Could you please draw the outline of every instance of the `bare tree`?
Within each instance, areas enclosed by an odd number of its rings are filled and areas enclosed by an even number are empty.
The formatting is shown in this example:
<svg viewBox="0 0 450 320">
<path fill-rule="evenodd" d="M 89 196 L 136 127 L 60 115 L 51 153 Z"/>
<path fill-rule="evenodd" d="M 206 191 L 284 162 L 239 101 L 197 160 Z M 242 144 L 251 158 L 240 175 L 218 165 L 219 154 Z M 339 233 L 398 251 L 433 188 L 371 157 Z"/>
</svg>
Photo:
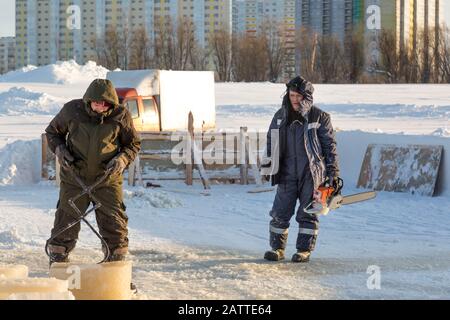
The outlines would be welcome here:
<svg viewBox="0 0 450 320">
<path fill-rule="evenodd" d="M 150 40 L 147 33 L 146 29 L 143 27 L 139 27 L 141 28 L 134 29 L 130 47 L 130 58 L 129 69 L 144 69 L 150 67 Z"/>
<path fill-rule="evenodd" d="M 444 25 L 439 27 L 439 30 L 437 30 L 437 38 L 435 42 L 434 52 L 436 57 L 435 61 L 436 77 L 436 82 L 450 83 L 450 29 Z"/>
<path fill-rule="evenodd" d="M 120 67 L 120 53 L 121 55 L 120 49 L 121 45 L 120 42 L 121 40 L 117 31 L 116 26 L 110 26 L 105 32 L 104 39 L 100 40 L 99 43 L 100 47 L 99 47 L 98 51 L 101 56 L 103 61 L 106 68 L 111 69 L 115 69 Z"/>
<path fill-rule="evenodd" d="M 297 30 L 296 43 L 297 49 L 299 53 L 299 62 L 302 75 L 311 81 L 318 82 L 320 77 L 317 69 L 318 51 L 318 35 L 314 33 L 311 29 L 304 27 Z"/>
<path fill-rule="evenodd" d="M 337 40 L 334 36 L 324 35 L 319 37 L 318 45 L 319 49 L 319 61 L 318 65 L 322 82 L 327 83 L 333 83 L 342 82 L 343 78 L 342 76 L 343 72 L 343 51 L 342 46 L 338 39 Z"/>
<path fill-rule="evenodd" d="M 164 69 L 185 70 L 192 68 L 191 60 L 193 51 L 197 46 L 197 42 L 195 38 L 195 25 L 188 17 L 182 17 L 178 19 L 176 26 L 175 26 L 170 18 L 162 19 L 155 24 L 155 29 L 156 33 L 154 45 L 155 51 L 155 58 L 159 66 Z"/>
<path fill-rule="evenodd" d="M 197 41 L 196 41 L 194 46 L 191 51 L 190 58 L 190 63 L 193 71 L 194 70 L 201 71 L 208 70 L 209 59 L 211 56 L 211 51 L 208 47 L 204 48 L 199 45 Z"/>
<path fill-rule="evenodd" d="M 209 46 L 211 50 L 212 59 L 218 76 L 219 81 L 231 81 L 232 53 L 232 36 L 228 31 L 224 30 L 220 30 L 219 32 L 216 32 L 210 35 L 209 42 Z"/>
<path fill-rule="evenodd" d="M 362 74 L 363 74 L 365 62 L 364 39 L 364 33 L 358 30 L 349 34 L 345 40 L 344 45 L 344 50 L 345 68 L 346 70 L 344 79 L 352 83 L 358 83 Z"/>
<path fill-rule="evenodd" d="M 233 67 L 233 73 L 235 80 L 248 82 L 255 81 L 267 81 L 267 57 L 264 48 L 265 39 L 261 36 L 257 35 L 240 34 L 233 37 L 232 53 Z"/>
<path fill-rule="evenodd" d="M 265 41 L 264 42 L 264 49 L 267 57 L 268 63 L 268 77 L 270 81 L 274 82 L 278 81 L 283 71 L 283 68 L 286 57 L 286 40 L 284 31 L 283 27 L 278 26 L 278 25 L 275 21 L 267 20 L 262 24 L 262 37 Z"/>
<path fill-rule="evenodd" d="M 396 36 L 394 32 L 387 30 L 382 30 L 380 34 L 379 40 L 379 44 L 381 63 L 381 67 L 389 76 L 389 81 L 394 83 L 399 81 L 400 75 L 400 59 L 398 51 L 396 50 L 397 44 L 396 40 Z"/>
</svg>

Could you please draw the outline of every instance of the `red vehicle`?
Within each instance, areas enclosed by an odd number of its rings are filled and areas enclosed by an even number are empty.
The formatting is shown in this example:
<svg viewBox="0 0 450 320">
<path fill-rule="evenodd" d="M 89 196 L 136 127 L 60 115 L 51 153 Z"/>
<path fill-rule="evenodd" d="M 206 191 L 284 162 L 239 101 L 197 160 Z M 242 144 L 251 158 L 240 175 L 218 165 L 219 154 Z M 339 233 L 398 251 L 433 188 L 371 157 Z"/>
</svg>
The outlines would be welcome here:
<svg viewBox="0 0 450 320">
<path fill-rule="evenodd" d="M 131 114 L 133 121 L 135 127 L 137 131 L 160 131 L 161 126 L 160 123 L 159 111 L 155 100 L 153 96 L 143 97 L 145 96 L 139 96 L 135 88 L 117 88 L 116 91 L 119 97 L 120 103 L 124 105 L 128 109 Z"/>
</svg>

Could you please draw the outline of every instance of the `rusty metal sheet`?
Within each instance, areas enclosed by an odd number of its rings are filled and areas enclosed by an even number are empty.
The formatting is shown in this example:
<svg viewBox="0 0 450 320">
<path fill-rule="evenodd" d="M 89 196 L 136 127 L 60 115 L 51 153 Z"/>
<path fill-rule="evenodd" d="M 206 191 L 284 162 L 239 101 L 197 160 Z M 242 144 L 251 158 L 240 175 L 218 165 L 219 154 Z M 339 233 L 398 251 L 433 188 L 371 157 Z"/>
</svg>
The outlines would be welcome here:
<svg viewBox="0 0 450 320">
<path fill-rule="evenodd" d="M 367 149 L 362 165 L 358 182 L 358 187 L 382 191 L 407 192 L 427 196 L 434 196 L 443 150 L 443 146 L 435 145 L 408 145 L 404 146 L 377 144 L 370 144 Z"/>
</svg>

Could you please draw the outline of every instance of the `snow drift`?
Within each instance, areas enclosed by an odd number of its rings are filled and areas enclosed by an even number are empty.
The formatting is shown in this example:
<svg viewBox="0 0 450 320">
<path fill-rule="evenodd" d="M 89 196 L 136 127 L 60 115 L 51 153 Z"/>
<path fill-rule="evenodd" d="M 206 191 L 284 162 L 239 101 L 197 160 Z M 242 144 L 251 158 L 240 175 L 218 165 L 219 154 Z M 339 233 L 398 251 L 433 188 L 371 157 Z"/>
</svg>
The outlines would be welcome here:
<svg viewBox="0 0 450 320">
<path fill-rule="evenodd" d="M 32 83 L 34 82 L 39 83 L 68 84 L 88 83 L 97 78 L 106 78 L 106 75 L 109 70 L 103 67 L 98 65 L 94 62 L 90 61 L 83 65 L 79 65 L 75 60 L 70 60 L 68 61 L 61 61 L 48 65 L 40 67 L 30 66 L 14 71 L 9 72 L 4 75 L 0 76 L 0 82 L 10 82 L 15 83 L 19 82 Z"/>
<path fill-rule="evenodd" d="M 64 103 L 61 99 L 56 98 L 45 93 L 31 91 L 22 87 L 13 87 L 7 91 L 0 93 L 0 114 L 9 115 L 33 115 L 37 114 L 44 115 L 50 114 L 51 115 L 56 114 L 61 108 Z"/>
<path fill-rule="evenodd" d="M 446 119 L 450 117 L 450 100 L 448 104 L 439 106 L 435 105 L 401 104 L 373 104 L 351 103 L 347 104 L 335 103 L 317 103 L 316 105 L 323 110 L 333 115 L 346 116 L 350 116 L 355 118 L 364 119 L 368 117 L 375 118 L 389 118 L 400 117 L 423 118 L 444 118 Z M 217 113 L 219 116 L 232 118 L 237 116 L 246 117 L 272 117 L 276 111 L 280 108 L 280 104 L 272 104 L 268 105 L 222 105 L 217 107 Z"/>
<path fill-rule="evenodd" d="M 19 140 L 5 146 L 4 148 L 0 150 L 0 186 L 11 185 L 25 185 L 39 182 L 40 178 L 41 154 L 41 140 L 25 141 Z"/>
</svg>

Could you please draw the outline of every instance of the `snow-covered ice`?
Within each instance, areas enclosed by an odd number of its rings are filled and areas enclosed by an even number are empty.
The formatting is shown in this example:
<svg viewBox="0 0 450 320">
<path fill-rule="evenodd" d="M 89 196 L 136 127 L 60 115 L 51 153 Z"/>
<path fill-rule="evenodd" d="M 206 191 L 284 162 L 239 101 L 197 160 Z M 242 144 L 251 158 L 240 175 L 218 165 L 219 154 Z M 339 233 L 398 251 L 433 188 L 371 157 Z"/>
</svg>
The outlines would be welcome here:
<svg viewBox="0 0 450 320">
<path fill-rule="evenodd" d="M 199 182 L 189 188 L 180 182 L 160 181 L 162 188 L 152 189 L 125 186 L 124 196 L 129 218 L 131 257 L 133 261 L 133 280 L 141 292 L 138 298 L 159 299 L 397 299 L 448 299 L 450 295 L 450 160 L 444 151 L 442 178 L 439 182 L 439 196 L 432 198 L 400 193 L 379 193 L 376 200 L 345 206 L 321 218 L 321 229 L 316 250 L 309 264 L 299 265 L 288 262 L 270 263 L 261 259 L 268 246 L 268 231 L 269 215 L 275 192 L 252 194 L 246 193 L 255 186 L 228 185 L 213 185 L 210 197 L 202 196 Z M 66 66 L 32 67 L 0 78 L 0 260 L 2 264 L 22 264 L 30 266 L 30 276 L 48 277 L 48 263 L 43 248 L 53 223 L 58 191 L 53 182 L 39 182 L 40 154 L 40 135 L 60 106 L 68 100 L 81 97 L 92 79 L 103 74 L 99 66 L 84 66 L 86 77 L 80 78 L 80 73 L 66 70 L 83 68 L 70 62 Z M 450 85 L 316 85 L 315 102 L 331 114 L 334 126 L 339 130 L 338 141 L 342 174 L 346 184 L 344 195 L 360 191 L 355 187 L 367 143 L 438 144 L 450 151 Z M 216 89 L 218 130 L 238 130 L 243 125 L 252 130 L 266 130 L 274 113 L 278 109 L 285 86 L 281 84 L 261 83 L 218 83 Z M 72 260 L 83 262 L 96 262 L 102 257 L 98 239 L 84 226 Z M 381 288 L 372 290 L 367 285 L 371 270 L 378 268 L 381 276 Z M 287 253 L 289 258 L 295 251 L 296 224 L 293 218 Z M 95 225 L 94 214 L 88 218 Z M 62 79 L 71 86 L 59 84 Z"/>
</svg>

